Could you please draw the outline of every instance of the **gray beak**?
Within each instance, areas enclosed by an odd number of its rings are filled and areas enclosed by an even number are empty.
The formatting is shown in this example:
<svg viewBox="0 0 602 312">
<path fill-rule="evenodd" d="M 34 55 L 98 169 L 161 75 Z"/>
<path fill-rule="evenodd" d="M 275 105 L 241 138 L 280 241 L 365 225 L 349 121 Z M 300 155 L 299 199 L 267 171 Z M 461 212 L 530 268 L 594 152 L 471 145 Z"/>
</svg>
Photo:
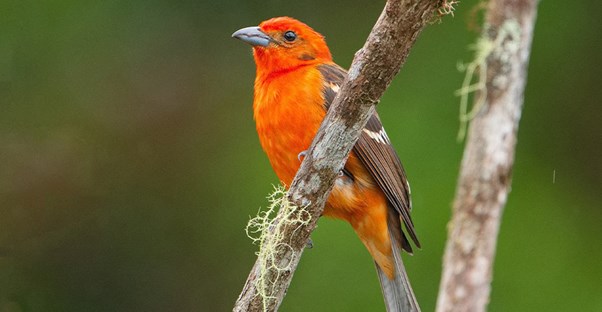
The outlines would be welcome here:
<svg viewBox="0 0 602 312">
<path fill-rule="evenodd" d="M 232 37 L 239 39 L 253 46 L 261 46 L 266 47 L 273 39 L 259 29 L 261 28 L 255 26 L 251 26 L 253 27 L 248 27 L 238 30 L 232 34 Z"/>
</svg>

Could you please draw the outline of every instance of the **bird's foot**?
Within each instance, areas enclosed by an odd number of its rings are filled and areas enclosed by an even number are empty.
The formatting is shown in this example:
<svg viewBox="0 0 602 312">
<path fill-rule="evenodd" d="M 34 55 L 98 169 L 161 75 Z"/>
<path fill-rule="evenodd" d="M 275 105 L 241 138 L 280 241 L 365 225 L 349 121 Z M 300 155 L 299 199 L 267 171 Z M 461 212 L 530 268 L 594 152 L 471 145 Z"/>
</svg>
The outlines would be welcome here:
<svg viewBox="0 0 602 312">
<path fill-rule="evenodd" d="M 311 238 L 307 238 L 309 239 L 307 240 L 305 248 L 309 249 L 313 248 L 313 242 Z"/>
<path fill-rule="evenodd" d="M 298 160 L 301 161 L 302 161 L 302 157 L 304 158 L 307 154 L 307 150 L 303 150 L 305 151 L 301 151 L 298 155 Z"/>
</svg>

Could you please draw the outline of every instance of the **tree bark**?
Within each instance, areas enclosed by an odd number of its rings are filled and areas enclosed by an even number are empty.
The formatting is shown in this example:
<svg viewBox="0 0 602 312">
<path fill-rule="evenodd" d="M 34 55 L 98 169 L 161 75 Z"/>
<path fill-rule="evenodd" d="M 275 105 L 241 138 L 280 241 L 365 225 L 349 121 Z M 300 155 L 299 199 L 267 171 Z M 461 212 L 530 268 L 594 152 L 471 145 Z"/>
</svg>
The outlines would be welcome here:
<svg viewBox="0 0 602 312">
<path fill-rule="evenodd" d="M 348 155 L 380 98 L 405 61 L 411 48 L 420 32 L 433 18 L 440 1 L 410 0 L 389 0 L 369 36 L 363 48 L 356 53 L 348 75 L 326 116 L 288 192 L 288 198 L 296 206 L 305 208 L 296 210 L 298 214 L 305 212 L 311 215 L 307 223 L 293 223 L 279 227 L 281 231 L 272 235 L 286 238 L 286 244 L 276 250 L 271 258 L 275 266 L 262 268 L 259 259 L 255 264 L 234 307 L 234 311 L 276 311 L 282 302 L 309 237 L 322 213 L 326 201 L 336 178 L 343 167 Z M 260 274 L 269 281 L 267 290 L 261 298 L 255 285 Z M 279 213 L 274 222 L 280 222 L 284 217 Z M 298 219 L 307 220 L 302 215 Z"/>
<path fill-rule="evenodd" d="M 526 82 L 528 61 L 536 14 L 537 0 L 492 0 L 488 3 L 482 37 L 490 46 L 481 48 L 489 48 L 490 52 L 481 67 L 486 87 L 475 96 L 476 102 L 485 99 L 470 125 L 454 202 L 452 219 L 448 227 L 448 238 L 445 251 L 442 277 L 436 311 L 485 311 L 489 300 L 492 270 L 499 227 L 503 210 L 511 184 L 511 172 L 514 159 L 517 131 L 523 103 L 523 93 Z"/>
</svg>

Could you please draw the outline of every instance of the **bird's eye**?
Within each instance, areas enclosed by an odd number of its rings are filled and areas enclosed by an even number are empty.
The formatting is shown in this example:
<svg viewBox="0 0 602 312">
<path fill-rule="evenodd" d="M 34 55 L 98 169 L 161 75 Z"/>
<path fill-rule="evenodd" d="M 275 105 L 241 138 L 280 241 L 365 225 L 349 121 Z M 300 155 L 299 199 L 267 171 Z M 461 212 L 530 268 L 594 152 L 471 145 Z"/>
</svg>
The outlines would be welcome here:
<svg viewBox="0 0 602 312">
<path fill-rule="evenodd" d="M 296 33 L 292 31 L 286 31 L 283 36 L 285 40 L 290 42 L 294 41 L 297 37 Z"/>
</svg>

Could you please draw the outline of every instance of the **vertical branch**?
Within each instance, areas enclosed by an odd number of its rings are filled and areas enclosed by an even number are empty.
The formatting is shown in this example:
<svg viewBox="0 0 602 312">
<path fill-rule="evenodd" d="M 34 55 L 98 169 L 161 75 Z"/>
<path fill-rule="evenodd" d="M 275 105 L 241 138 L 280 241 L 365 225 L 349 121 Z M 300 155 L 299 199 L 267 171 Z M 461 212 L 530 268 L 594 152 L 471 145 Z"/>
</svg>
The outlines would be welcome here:
<svg viewBox="0 0 602 312">
<path fill-rule="evenodd" d="M 491 278 L 497 238 L 503 209 L 510 189 L 512 168 L 514 159 L 517 132 L 523 101 L 523 93 L 526 82 L 528 61 L 536 13 L 537 0 L 489 0 L 481 43 L 480 49 L 489 51 L 482 64 L 478 64 L 483 74 L 480 78 L 484 87 L 475 98 L 480 98 L 482 104 L 470 126 L 453 207 L 453 215 L 448 230 L 448 238 L 445 251 L 442 276 L 437 305 L 437 311 L 484 311 L 489 300 Z"/>
<path fill-rule="evenodd" d="M 385 7 L 362 49 L 356 53 L 348 75 L 326 116 L 289 190 L 288 196 L 293 208 L 292 219 L 303 220 L 308 222 L 290 222 L 281 226 L 274 224 L 270 239 L 275 238 L 284 239 L 283 243 L 275 242 L 270 245 L 282 247 L 271 251 L 269 266 L 262 266 L 262 262 L 258 259 L 253 268 L 234 307 L 234 311 L 274 311 L 278 309 L 289 286 L 307 241 L 317 222 L 336 178 L 343 167 L 347 157 L 378 101 L 407 58 L 410 49 L 420 32 L 432 20 L 440 1 L 406 0 L 388 0 Z M 256 283 L 260 278 L 268 289 L 262 289 L 260 295 Z M 286 219 L 280 212 L 274 222 L 281 222 Z M 311 215 L 310 219 L 294 216 L 303 213 Z"/>
</svg>

